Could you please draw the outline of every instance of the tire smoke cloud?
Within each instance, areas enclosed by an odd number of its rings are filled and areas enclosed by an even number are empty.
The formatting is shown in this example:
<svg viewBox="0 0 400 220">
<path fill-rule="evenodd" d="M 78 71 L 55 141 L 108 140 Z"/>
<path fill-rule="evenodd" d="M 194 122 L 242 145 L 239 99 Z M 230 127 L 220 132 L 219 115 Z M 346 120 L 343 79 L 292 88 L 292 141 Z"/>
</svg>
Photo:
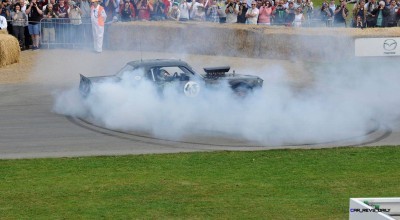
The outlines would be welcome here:
<svg viewBox="0 0 400 220">
<path fill-rule="evenodd" d="M 259 143 L 266 146 L 279 145 L 322 143 L 363 136 L 381 124 L 396 127 L 395 122 L 399 115 L 398 110 L 400 106 L 399 88 L 400 76 L 396 71 L 397 67 L 390 60 L 390 65 L 379 65 L 367 62 L 319 65 L 309 70 L 314 80 L 301 88 L 292 86 L 287 79 L 287 73 L 277 66 L 265 68 L 266 73 L 261 75 L 264 80 L 264 87 L 245 99 L 236 98 L 228 86 L 223 85 L 215 91 L 202 88 L 200 96 L 193 98 L 186 97 L 173 89 L 167 89 L 161 96 L 151 83 L 146 81 L 133 85 L 131 80 L 123 80 L 119 83 L 107 82 L 94 86 L 92 94 L 85 99 L 81 98 L 77 87 L 55 94 L 54 111 L 61 114 L 84 118 L 111 129 L 146 132 L 156 137 L 177 140 L 186 140 L 191 137 L 204 136 L 243 139 Z M 242 73 L 260 75 L 260 73 L 250 68 L 243 68 Z"/>
</svg>

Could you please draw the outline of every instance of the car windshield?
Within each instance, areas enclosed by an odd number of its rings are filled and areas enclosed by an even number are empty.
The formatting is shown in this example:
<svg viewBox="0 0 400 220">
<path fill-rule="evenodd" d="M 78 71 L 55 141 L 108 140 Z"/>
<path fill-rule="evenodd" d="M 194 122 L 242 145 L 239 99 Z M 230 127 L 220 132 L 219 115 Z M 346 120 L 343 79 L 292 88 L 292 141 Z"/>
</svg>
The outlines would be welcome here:
<svg viewBox="0 0 400 220">
<path fill-rule="evenodd" d="M 190 67 L 192 70 L 193 71 L 196 73 L 196 77 L 204 78 L 203 72 L 204 72 L 201 68 L 200 70 L 202 71 L 199 71 L 199 69 L 195 67 L 191 66 Z M 187 69 L 186 71 L 188 71 Z"/>
</svg>

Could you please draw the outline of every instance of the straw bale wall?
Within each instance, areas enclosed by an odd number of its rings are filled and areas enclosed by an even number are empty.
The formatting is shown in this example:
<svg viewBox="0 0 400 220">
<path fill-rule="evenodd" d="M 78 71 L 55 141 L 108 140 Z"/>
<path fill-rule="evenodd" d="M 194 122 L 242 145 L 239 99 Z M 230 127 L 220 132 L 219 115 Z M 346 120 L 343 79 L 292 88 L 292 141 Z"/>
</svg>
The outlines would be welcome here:
<svg viewBox="0 0 400 220">
<path fill-rule="evenodd" d="M 7 34 L 0 34 L 0 67 L 11 64 L 19 62 L 20 53 L 20 49 L 18 41 L 14 36 Z"/>
<path fill-rule="evenodd" d="M 107 27 L 107 44 L 109 49 L 120 50 L 137 50 L 163 52 L 184 52 L 194 54 L 233 56 L 243 57 L 258 58 L 290 59 L 311 60 L 332 59 L 339 60 L 354 58 L 354 39 L 362 37 L 395 37 L 400 36 L 400 28 L 376 29 L 328 28 L 309 28 L 271 27 L 237 24 L 222 24 L 189 22 L 185 23 L 170 22 L 164 21 L 162 22 L 141 22 L 115 23 Z"/>
<path fill-rule="evenodd" d="M 8 33 L 7 29 L 1 29 L 0 32 L 0 34 L 8 34 Z"/>
</svg>

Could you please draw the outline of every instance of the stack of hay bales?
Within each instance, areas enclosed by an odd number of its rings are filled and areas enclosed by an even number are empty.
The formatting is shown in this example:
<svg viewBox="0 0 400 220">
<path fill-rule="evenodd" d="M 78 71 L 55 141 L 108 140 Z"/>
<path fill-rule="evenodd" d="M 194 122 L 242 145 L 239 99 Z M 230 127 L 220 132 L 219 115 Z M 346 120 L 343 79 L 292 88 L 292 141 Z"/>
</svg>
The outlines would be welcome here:
<svg viewBox="0 0 400 220">
<path fill-rule="evenodd" d="M 285 27 L 236 24 L 221 24 L 202 22 L 188 22 L 184 23 L 162 21 L 164 22 L 142 22 L 114 23 L 108 29 L 108 44 L 110 49 L 123 50 L 136 50 L 164 52 L 216 55 L 258 58 L 313 60 L 347 60 L 355 57 L 355 39 L 367 37 L 395 37 L 400 36 L 400 28 L 359 29 L 349 28 L 299 28 Z"/>
<path fill-rule="evenodd" d="M 19 62 L 20 53 L 20 49 L 18 41 L 14 36 L 7 34 L 6 29 L 5 32 L 0 33 L 0 67 L 11 64 Z"/>
</svg>

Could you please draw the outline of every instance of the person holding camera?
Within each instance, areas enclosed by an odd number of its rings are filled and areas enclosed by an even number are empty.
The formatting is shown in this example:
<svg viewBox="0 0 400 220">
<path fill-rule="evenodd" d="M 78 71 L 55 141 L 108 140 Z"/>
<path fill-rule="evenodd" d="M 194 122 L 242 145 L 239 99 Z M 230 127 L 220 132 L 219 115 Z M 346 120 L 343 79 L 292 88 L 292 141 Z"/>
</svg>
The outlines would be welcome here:
<svg viewBox="0 0 400 220">
<path fill-rule="evenodd" d="M 245 15 L 246 15 L 248 9 L 247 2 L 243 1 L 241 2 L 239 2 L 239 9 L 237 17 L 237 23 L 244 23 L 242 24 L 246 23 L 246 19 Z"/>
<path fill-rule="evenodd" d="M 312 19 L 313 9 L 314 11 L 313 2 L 310 0 L 304 0 L 306 1 L 302 4 L 301 8 L 302 6 L 302 13 L 303 13 L 306 20 L 310 20 Z"/>
<path fill-rule="evenodd" d="M 362 18 L 360 17 L 362 16 L 357 16 L 356 21 L 356 23 L 354 27 L 357 28 L 361 28 L 361 29 L 365 28 L 365 23 L 364 23 Z"/>
<path fill-rule="evenodd" d="M 385 2 L 380 0 L 378 8 L 375 9 L 370 13 L 375 16 L 375 27 L 386 27 L 387 23 L 387 18 L 389 14 L 389 10 L 386 6 L 385 8 Z"/>
<path fill-rule="evenodd" d="M 137 3 L 138 15 L 138 20 L 142 20 L 149 21 L 150 19 L 150 14 L 153 10 L 153 6 L 152 5 L 149 1 L 150 0 L 139 0 L 138 5 Z"/>
<path fill-rule="evenodd" d="M 328 4 L 324 2 L 322 5 L 320 13 L 321 21 L 325 23 L 327 27 L 330 27 L 332 24 L 334 14 L 332 10 L 328 5 Z"/>
<path fill-rule="evenodd" d="M 357 17 L 360 16 L 363 24 L 366 22 L 367 12 L 365 9 L 365 0 L 360 0 L 355 6 L 353 12 L 353 26 L 356 27 L 357 23 Z"/>
<path fill-rule="evenodd" d="M 54 10 L 54 5 L 50 3 L 49 3 L 44 11 L 43 20 L 42 19 L 43 31 L 43 40 L 44 44 L 49 43 L 47 42 L 54 43 L 55 41 L 55 23 L 54 19 L 58 17 Z"/>
<path fill-rule="evenodd" d="M 78 25 L 82 24 L 81 15 L 82 17 L 82 12 L 79 6 L 74 1 L 70 1 L 70 6 L 67 12 L 68 12 L 68 16 L 72 25 Z"/>
<path fill-rule="evenodd" d="M 379 7 L 378 6 L 377 0 L 371 0 L 367 3 L 365 4 L 365 8 L 367 13 L 366 22 L 366 26 L 369 27 L 375 27 L 375 17 L 372 13 L 372 11 Z"/>
<path fill-rule="evenodd" d="M 278 0 L 277 6 L 276 6 L 274 11 L 273 12 L 273 24 L 276 25 L 283 25 L 285 24 L 286 16 L 286 6 L 285 8 L 283 0 Z"/>
<path fill-rule="evenodd" d="M 206 17 L 209 22 L 219 23 L 218 8 L 216 0 L 212 0 L 210 8 L 209 6 L 206 12 Z"/>
<path fill-rule="evenodd" d="M 134 20 L 136 16 L 135 9 L 133 5 L 129 0 L 125 0 L 125 2 L 124 2 L 121 0 L 120 5 L 120 18 L 122 22 L 128 22 Z M 122 2 L 122 6 L 121 4 Z"/>
<path fill-rule="evenodd" d="M 270 1 L 264 1 L 263 0 L 262 5 L 259 10 L 258 24 L 261 25 L 265 25 L 269 26 L 271 25 L 271 21 L 272 9 Z"/>
<path fill-rule="evenodd" d="M 0 15 L 4 17 L 8 23 L 6 28 L 3 28 L 8 30 L 8 33 L 12 33 L 12 25 L 10 21 L 11 19 L 11 8 L 10 0 L 2 0 L 2 3 L 0 3 Z"/>
<path fill-rule="evenodd" d="M 191 3 L 190 3 L 185 0 L 183 0 L 179 3 L 180 17 L 179 21 L 188 21 L 189 19 L 189 11 L 191 7 Z"/>
<path fill-rule="evenodd" d="M 178 21 L 179 21 L 180 17 L 180 11 L 178 2 L 174 2 L 168 13 L 167 17 L 169 20 Z"/>
<path fill-rule="evenodd" d="M 40 31 L 41 27 L 40 26 L 40 22 L 43 12 L 37 3 L 37 0 L 31 0 L 31 1 L 28 8 L 27 8 L 25 12 L 28 16 L 28 20 L 29 22 L 28 26 L 29 34 L 31 35 L 32 39 L 32 50 L 36 50 L 39 49 Z"/>
<path fill-rule="evenodd" d="M 334 12 L 334 22 L 335 26 L 340 27 L 347 27 L 346 20 L 347 17 L 349 12 L 347 8 L 346 7 L 347 4 L 345 0 L 340 0 L 340 2 L 341 4 L 337 6 Z"/>
<path fill-rule="evenodd" d="M 191 20 L 204 21 L 205 19 L 205 8 L 203 0 L 193 0 L 191 4 L 190 11 L 189 9 L 190 15 L 189 19 Z"/>
<path fill-rule="evenodd" d="M 239 11 L 239 7 L 234 0 L 227 0 L 226 5 L 225 14 L 226 12 L 226 23 L 237 23 L 237 16 Z"/>
<path fill-rule="evenodd" d="M 113 20 L 113 18 L 117 12 L 118 5 L 117 0 L 105 0 L 104 3 L 104 8 L 107 15 L 108 15 L 106 21 L 105 21 L 106 23 L 114 21 Z"/>
<path fill-rule="evenodd" d="M 165 9 L 165 5 L 163 1 L 164 0 L 155 0 L 155 3 L 153 5 L 153 13 L 151 15 L 151 20 L 159 21 L 160 20 L 165 20 L 166 16 L 164 13 Z"/>
</svg>

